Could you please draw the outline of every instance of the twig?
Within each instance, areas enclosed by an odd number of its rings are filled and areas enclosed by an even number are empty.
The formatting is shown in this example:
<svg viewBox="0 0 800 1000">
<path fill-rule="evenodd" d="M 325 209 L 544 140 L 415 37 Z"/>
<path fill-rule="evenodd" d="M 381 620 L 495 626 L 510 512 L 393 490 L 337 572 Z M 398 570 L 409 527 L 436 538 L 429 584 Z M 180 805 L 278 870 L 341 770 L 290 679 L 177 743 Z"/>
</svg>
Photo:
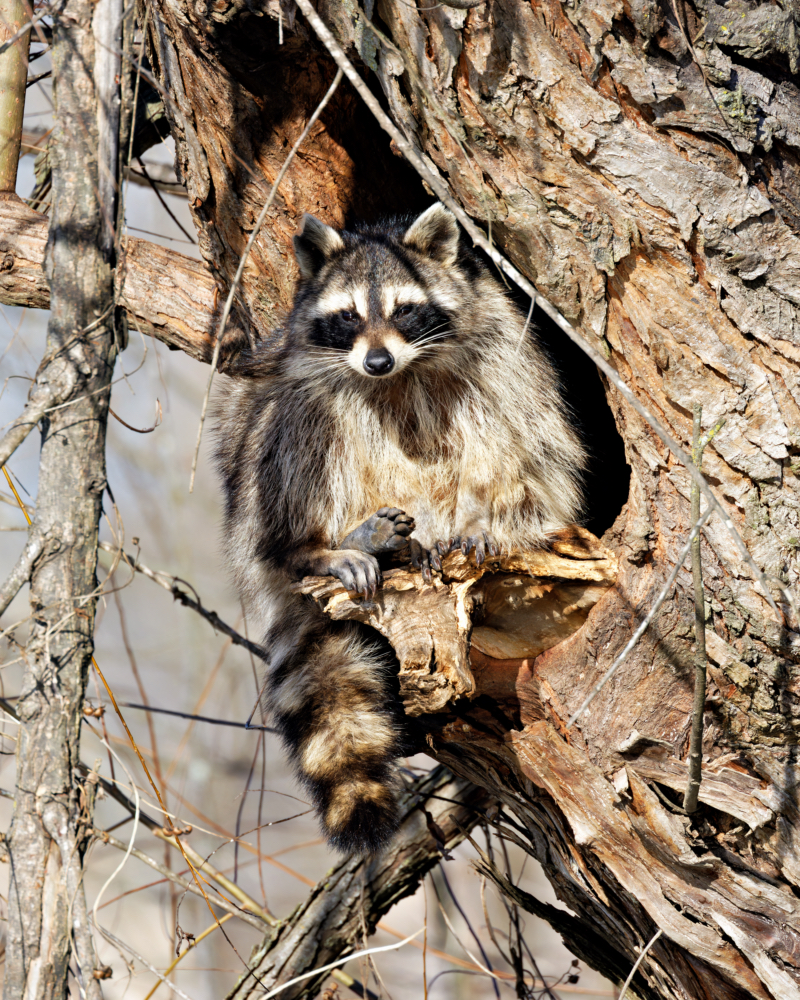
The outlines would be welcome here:
<svg viewBox="0 0 800 1000">
<path fill-rule="evenodd" d="M 683 806 L 687 814 L 696 811 L 701 780 L 704 708 L 705 704 L 707 662 L 705 632 L 705 607 L 701 557 L 701 537 L 699 531 L 691 543 L 691 552 L 695 613 L 695 663 L 694 696 L 689 755 L 689 776 Z M 702 404 L 695 404 L 693 408 L 693 433 L 692 460 L 700 470 L 702 463 L 703 450 L 724 424 L 723 419 L 701 437 Z M 692 524 L 700 519 L 700 490 L 693 481 L 690 496 Z"/>
<path fill-rule="evenodd" d="M 268 655 L 262 647 L 250 641 L 220 619 L 216 612 L 207 610 L 199 600 L 195 600 L 179 587 L 180 579 L 164 572 L 154 571 L 136 559 L 121 551 L 121 558 L 129 567 L 147 577 L 172 594 L 176 600 L 195 611 L 207 620 L 215 630 L 228 636 L 234 644 L 242 646 L 264 661 L 268 661 Z M 99 542 L 99 548 L 114 555 L 119 553 L 118 547 L 106 542 Z"/>
<path fill-rule="evenodd" d="M 624 1000 L 625 995 L 636 972 L 641 963 L 651 948 L 662 934 L 662 929 L 659 929 L 644 948 L 637 959 L 626 980 L 622 987 L 618 1000 Z"/>
<path fill-rule="evenodd" d="M 478 958 L 466 947 L 459 937 L 443 905 L 433 878 L 431 875 L 431 883 L 440 913 L 446 925 L 452 936 L 461 948 L 469 957 L 477 968 L 484 974 L 490 977 L 493 981 L 499 978 L 496 973 L 486 966 L 482 964 Z M 499 995 L 499 990 L 496 989 L 496 983 L 494 983 L 496 991 Z M 483 949 L 481 945 L 482 954 Z"/>
<path fill-rule="evenodd" d="M 98 927 L 102 934 L 118 947 L 127 952 L 138 961 L 183 1000 L 193 1000 L 189 996 L 169 980 L 146 960 L 127 944 L 119 939 L 106 929 L 102 928 Z"/>
<path fill-rule="evenodd" d="M 467 915 L 453 891 L 443 866 L 440 866 L 439 871 L 448 893 L 465 923 L 479 950 L 485 964 L 490 973 L 494 974 L 494 970 L 487 954 Z M 493 980 L 494 991 L 499 1000 L 499 989 L 496 982 Z M 433 882 L 433 875 L 431 879 Z"/>
<path fill-rule="evenodd" d="M 24 25 L 12 36 L 3 43 L 0 47 L 0 56 L 17 41 L 30 31 L 39 21 L 48 16 L 56 16 L 60 10 L 48 6 L 43 9 Z"/>
<path fill-rule="evenodd" d="M 0 616 L 4 613 L 22 587 L 30 578 L 33 565 L 44 550 L 45 538 L 38 530 L 34 530 L 28 540 L 11 573 L 0 588 Z"/>
<path fill-rule="evenodd" d="M 157 871 L 164 877 L 188 891 L 202 898 L 202 893 L 192 879 L 187 879 L 179 875 L 149 855 L 134 847 L 130 851 L 131 855 Z M 230 914 L 239 918 L 264 932 L 268 922 L 248 910 L 241 909 L 223 897 L 215 896 L 212 900 L 214 904 Z M 127 851 L 129 845 L 122 841 L 99 829 L 94 829 L 94 835 L 97 839 L 122 851 Z"/>
<path fill-rule="evenodd" d="M 596 364 L 627 402 L 685 467 L 706 497 L 711 509 L 718 514 L 734 542 L 742 559 L 751 569 L 762 588 L 764 598 L 779 618 L 784 617 L 770 593 L 765 575 L 753 558 L 728 514 L 717 499 L 709 484 L 691 460 L 690 456 L 639 400 L 603 356 L 582 337 L 567 320 L 488 240 L 452 195 L 447 185 L 438 172 L 418 151 L 389 117 L 361 78 L 341 47 L 308 0 L 295 0 L 312 29 L 368 107 L 380 125 L 392 138 L 399 149 L 439 198 L 453 213 L 477 246 L 484 250 L 497 267 L 542 308 L 567 336 Z M 794 599 L 782 581 L 775 579 L 774 583 L 784 596 L 790 607 L 794 607 Z"/>
<path fill-rule="evenodd" d="M 146 166 L 141 157 L 137 157 L 137 161 L 141 169 L 143 177 L 154 192 L 160 203 L 171 219 L 192 244 L 196 244 L 197 242 L 182 224 L 169 207 L 162 195 L 156 183 L 150 176 Z"/>
<path fill-rule="evenodd" d="M 49 409 L 67 397 L 71 390 L 71 386 L 64 388 L 60 391 L 49 386 L 40 388 L 42 393 L 28 402 L 24 411 L 13 423 L 0 442 L 0 465 L 4 465 L 36 426 Z"/>
<path fill-rule="evenodd" d="M 25 517 L 28 527 L 33 523 L 27 507 L 21 498 L 14 484 L 7 467 L 3 464 L 2 470 L 9 486 L 18 505 Z"/>
<path fill-rule="evenodd" d="M 690 39 L 683 19 L 680 15 L 678 8 L 677 0 L 671 0 L 673 10 L 678 26 L 691 55 L 701 74 L 707 92 L 718 112 L 731 137 L 735 137 L 735 132 L 722 109 L 716 99 L 707 76 L 705 69 L 696 52 L 694 44 L 702 30 L 694 39 Z M 730 146 L 732 151 L 736 152 L 734 145 L 735 138 L 731 140 Z M 684 6 L 684 17 L 685 15 L 685 4 Z"/>
<path fill-rule="evenodd" d="M 105 739 L 101 740 L 105 745 L 108 752 L 114 756 L 128 779 L 134 796 L 135 808 L 133 819 L 133 825 L 125 855 L 119 864 L 104 882 L 95 899 L 92 911 L 92 918 L 94 923 L 98 928 L 97 913 L 100 902 L 108 887 L 125 865 L 133 850 L 140 819 L 140 797 L 134 779 L 121 759 L 111 747 L 109 742 Z"/>
<path fill-rule="evenodd" d="M 171 844 L 178 848 L 190 870 L 197 886 L 205 901 L 210 914 L 215 921 L 219 923 L 210 900 L 202 885 L 206 880 L 198 875 L 195 865 L 200 861 L 199 867 L 205 866 L 205 860 L 182 842 L 181 831 L 176 830 L 173 835 L 168 836 L 162 832 L 154 831 L 157 836 L 161 836 Z M 161 808 L 166 816 L 167 810 L 159 790 L 153 779 L 142 754 L 123 716 L 113 693 L 93 655 L 91 661 L 109 697 L 131 745 L 139 760 Z M 249 967 L 224 929 L 220 925 L 220 930 L 229 946 L 245 968 Z M 233 884 L 218 873 L 211 876 L 222 885 L 228 887 Z M 264 913 L 261 907 L 247 897 L 251 906 L 257 912 Z M 241 892 L 235 885 L 233 891 L 234 897 Z M 209 873 L 214 870 L 206 866 Z"/>
<path fill-rule="evenodd" d="M 120 702 L 121 706 L 145 711 L 149 713 L 159 713 L 217 725 L 240 728 L 256 731 L 278 732 L 272 727 L 248 725 L 248 723 L 225 720 L 156 707 L 148 705 Z"/>
<path fill-rule="evenodd" d="M 124 646 L 143 704 L 148 705 L 146 690 L 139 672 L 134 651 L 128 634 L 127 621 L 123 604 L 120 595 L 119 590 L 115 587 L 113 594 L 120 621 L 120 628 Z M 150 740 L 151 752 L 157 779 L 166 796 L 165 782 L 161 770 L 160 758 L 154 724 L 149 713 L 146 718 Z M 109 575 L 113 583 L 113 574 Z"/>
<path fill-rule="evenodd" d="M 150 427 L 142 429 L 136 428 L 129 424 L 122 418 L 109 406 L 109 413 L 121 424 L 128 429 L 139 434 L 148 434 L 153 432 L 163 421 L 163 414 L 160 402 L 157 398 L 156 403 L 156 422 Z"/>
<path fill-rule="evenodd" d="M 191 940 L 186 948 L 181 952 L 177 956 L 164 971 L 162 981 L 166 981 L 166 979 L 187 954 L 203 940 L 224 923 L 231 918 L 232 914 L 228 914 L 217 923 L 216 922 L 208 927 L 200 934 Z M 150 1000 L 158 988 L 159 983 L 156 983 L 143 1000 Z"/>
<path fill-rule="evenodd" d="M 331 85 L 312 115 L 299 137 L 289 152 L 273 184 L 269 195 L 259 215 L 240 260 L 226 301 L 215 342 L 210 372 L 202 407 L 195 450 L 193 457 L 189 493 L 193 489 L 200 446 L 213 378 L 215 373 L 223 340 L 225 329 L 241 279 L 247 259 L 277 193 L 280 184 L 297 152 L 337 89 L 344 72 L 339 67 Z"/>
<path fill-rule="evenodd" d="M 291 986 L 317 975 L 324 973 L 351 960 L 379 953 L 397 950 L 424 932 L 422 927 L 416 933 L 394 944 L 363 949 L 328 964 L 297 976 L 280 985 L 264 995 L 262 1000 L 269 1000 Z"/>
<path fill-rule="evenodd" d="M 679 555 L 675 566 L 673 570 L 649 612 L 625 647 L 590 693 L 586 697 L 580 706 L 567 722 L 567 729 L 571 728 L 627 658 L 660 609 L 662 605 L 671 592 L 680 571 L 694 541 L 711 512 L 709 507 L 705 512 L 694 524 L 687 542 Z"/>
</svg>

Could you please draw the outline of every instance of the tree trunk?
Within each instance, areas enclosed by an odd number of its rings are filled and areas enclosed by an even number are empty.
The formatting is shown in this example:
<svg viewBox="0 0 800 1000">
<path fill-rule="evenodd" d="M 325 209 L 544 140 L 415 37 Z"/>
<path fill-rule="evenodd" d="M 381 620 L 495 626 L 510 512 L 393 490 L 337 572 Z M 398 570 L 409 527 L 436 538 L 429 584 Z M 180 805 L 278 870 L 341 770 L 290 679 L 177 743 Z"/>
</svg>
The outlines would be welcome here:
<svg viewBox="0 0 800 1000">
<path fill-rule="evenodd" d="M 44 358 L 37 373 L 36 386 L 55 386 L 59 403 L 44 414 L 36 514 L 30 535 L 43 544 L 31 576 L 32 617 L 23 684 L 17 707 L 20 720 L 14 817 L 7 837 L 10 865 L 9 922 L 4 997 L 34 1000 L 66 996 L 70 961 L 84 997 L 100 999 L 96 959 L 84 894 L 82 860 L 91 830 L 96 781 L 78 772 L 80 727 L 83 714 L 85 684 L 93 649 L 98 531 L 102 496 L 106 485 L 105 446 L 108 401 L 115 354 L 113 284 L 109 222 L 114 220 L 114 187 L 105 185 L 106 198 L 98 197 L 98 138 L 97 91 L 111 98 L 114 76 L 94 74 L 97 26 L 95 5 L 87 0 L 68 0 L 54 25 L 52 50 L 56 104 L 53 152 L 53 204 L 45 267 L 49 279 L 51 315 Z M 108 161 L 116 174 L 116 154 L 109 150 Z"/>
<path fill-rule="evenodd" d="M 728 517 L 768 576 L 797 587 L 800 491 L 796 472 L 800 430 L 800 91 L 796 84 L 799 16 L 794 4 L 668 0 L 573 2 L 490 0 L 468 11 L 428 4 L 321 1 L 317 8 L 407 136 L 447 179 L 455 197 L 505 254 L 607 359 L 638 398 L 685 447 L 690 446 L 692 405 L 703 403 L 703 428 L 727 421 L 705 453 L 704 469 Z M 753 582 L 720 518 L 710 518 L 702 542 L 709 675 L 700 809 L 690 817 L 681 814 L 693 691 L 693 600 L 689 567 L 679 573 L 676 591 L 611 682 L 570 730 L 565 724 L 631 637 L 673 568 L 690 530 L 690 476 L 614 389 L 606 393 L 630 470 L 630 496 L 601 540 L 619 562 L 616 576 L 569 639 L 516 657 L 481 649 L 466 630 L 463 680 L 424 719 L 428 751 L 505 803 L 500 829 L 532 851 L 587 933 L 584 940 L 566 929 L 567 943 L 607 976 L 620 982 L 658 929 L 662 932 L 640 965 L 632 987 L 640 997 L 800 998 L 800 846 L 797 842 L 798 623 L 789 607 L 780 621 Z M 270 0 L 255 14 L 245 2 L 202 4 L 156 0 L 149 9 L 150 61 L 171 99 L 167 106 L 203 254 L 223 293 L 283 160 L 333 78 L 335 66 L 288 0 Z M 344 82 L 292 165 L 245 270 L 228 355 L 249 340 L 268 339 L 292 295 L 291 235 L 301 212 L 312 211 L 331 224 L 424 207 L 431 198 Z M 610 434 L 592 444 L 601 473 L 588 493 L 590 523 L 626 470 Z M 556 340 L 567 395 L 579 410 L 587 381 L 585 366 Z M 428 671 L 431 691 L 448 675 L 434 654 Z"/>
<path fill-rule="evenodd" d="M 30 36 L 28 31 L 0 56 L 0 195 L 14 194 L 22 139 L 22 122 L 24 110 Z M 1 0 L 0 5 L 0 45 L 16 34 L 31 15 L 31 8 L 22 0 Z"/>
<path fill-rule="evenodd" d="M 320 12 L 387 102 L 396 122 L 448 179 L 455 196 L 507 255 L 609 360 L 638 397 L 680 441 L 690 442 L 692 405 L 702 402 L 705 426 L 727 419 L 706 455 L 705 468 L 728 515 L 768 574 L 796 583 L 798 482 L 792 467 L 800 427 L 798 269 L 800 94 L 786 71 L 797 61 L 796 14 L 770 5 L 742 4 L 736 15 L 713 3 L 561 4 L 492 0 L 467 12 L 436 5 L 428 11 L 383 0 L 367 9 L 394 45 L 381 41 L 356 5 L 321 4 Z M 607 944 L 592 954 L 601 971 L 619 980 L 659 927 L 663 933 L 639 968 L 634 986 L 642 996 L 800 997 L 800 859 L 792 831 L 797 813 L 793 750 L 798 714 L 793 672 L 800 641 L 759 596 L 720 519 L 710 519 L 703 543 L 711 676 L 705 723 L 706 772 L 699 811 L 689 820 L 655 794 L 677 805 L 687 780 L 686 758 L 692 699 L 691 583 L 688 568 L 679 575 L 677 591 L 622 668 L 569 733 L 564 723 L 621 650 L 664 583 L 689 532 L 689 476 L 613 389 L 607 393 L 632 474 L 629 500 L 604 539 L 619 556 L 619 578 L 572 637 L 533 658 L 501 666 L 482 654 L 483 671 L 515 672 L 513 697 L 489 710 L 484 696 L 450 717 L 431 716 L 430 746 L 456 772 L 490 789 L 516 815 L 561 897 Z M 255 216 L 284 157 L 334 72 L 304 24 L 283 13 L 284 45 L 277 45 L 274 21 L 255 19 L 238 7 L 156 4 L 152 27 L 154 62 L 173 96 L 179 166 L 187 180 L 203 251 L 220 280 L 229 280 Z M 288 240 L 299 212 L 309 209 L 335 225 L 356 214 L 419 206 L 421 193 L 344 84 L 283 185 L 284 201 L 257 242 L 240 295 L 254 336 L 264 336 L 291 295 Z"/>
</svg>

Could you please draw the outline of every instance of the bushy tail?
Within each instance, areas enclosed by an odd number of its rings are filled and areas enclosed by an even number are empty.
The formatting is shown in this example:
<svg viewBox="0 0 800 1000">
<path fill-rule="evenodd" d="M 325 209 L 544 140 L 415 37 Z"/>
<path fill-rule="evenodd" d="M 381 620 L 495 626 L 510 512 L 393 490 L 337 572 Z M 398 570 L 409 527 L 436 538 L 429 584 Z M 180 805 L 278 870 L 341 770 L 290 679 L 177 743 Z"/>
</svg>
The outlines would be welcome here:
<svg viewBox="0 0 800 1000">
<path fill-rule="evenodd" d="M 402 752 L 401 730 L 393 709 L 387 662 L 378 649 L 362 638 L 355 624 L 327 624 L 308 630 L 299 645 L 295 631 L 293 652 L 271 666 L 266 700 L 271 720 L 282 736 L 298 774 L 311 795 L 325 834 L 332 846 L 341 850 L 374 853 L 387 843 L 398 826 L 397 794 L 399 785 L 395 762 Z"/>
</svg>

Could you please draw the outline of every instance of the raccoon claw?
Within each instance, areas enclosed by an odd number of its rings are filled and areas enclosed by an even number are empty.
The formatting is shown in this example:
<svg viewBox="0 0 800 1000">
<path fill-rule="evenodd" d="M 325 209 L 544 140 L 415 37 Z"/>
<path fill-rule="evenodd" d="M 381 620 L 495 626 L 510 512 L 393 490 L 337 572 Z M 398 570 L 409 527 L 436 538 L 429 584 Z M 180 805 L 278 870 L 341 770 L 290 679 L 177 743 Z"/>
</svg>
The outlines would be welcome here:
<svg viewBox="0 0 800 1000">
<path fill-rule="evenodd" d="M 483 530 L 473 535 L 459 536 L 453 540 L 453 547 L 460 548 L 464 555 L 468 555 L 470 551 L 474 548 L 476 565 L 480 565 L 485 561 L 487 554 L 491 557 L 499 555 L 500 547 L 491 532 Z"/>
<path fill-rule="evenodd" d="M 421 571 L 424 580 L 428 583 L 432 582 L 432 569 L 440 573 L 442 569 L 441 556 L 450 550 L 449 545 L 440 541 L 430 550 L 425 549 L 416 539 L 410 539 L 410 561 L 415 568 Z"/>
<path fill-rule="evenodd" d="M 356 549 L 374 556 L 389 552 L 395 552 L 405 547 L 408 543 L 408 537 L 413 531 L 415 527 L 414 519 L 398 508 L 382 507 L 370 518 L 345 537 L 341 544 L 341 549 Z"/>
<path fill-rule="evenodd" d="M 377 560 L 371 555 L 355 549 L 344 549 L 334 551 L 327 567 L 327 575 L 332 575 L 338 578 L 347 591 L 360 593 L 365 597 L 374 596 L 380 583 L 381 575 Z"/>
</svg>

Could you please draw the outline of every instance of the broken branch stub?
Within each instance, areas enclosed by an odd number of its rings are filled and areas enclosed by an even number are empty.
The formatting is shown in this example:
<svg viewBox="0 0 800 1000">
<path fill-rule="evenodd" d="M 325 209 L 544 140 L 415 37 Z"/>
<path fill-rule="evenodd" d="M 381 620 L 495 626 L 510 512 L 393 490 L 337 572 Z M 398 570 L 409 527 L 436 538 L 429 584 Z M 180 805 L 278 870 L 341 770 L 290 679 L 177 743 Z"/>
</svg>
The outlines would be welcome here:
<svg viewBox="0 0 800 1000">
<path fill-rule="evenodd" d="M 493 665 L 501 674 L 504 661 L 532 658 L 569 637 L 581 627 L 590 610 L 617 580 L 617 560 L 587 529 L 575 526 L 553 535 L 548 549 L 491 557 L 478 567 L 473 557 L 455 551 L 443 559 L 442 575 L 427 583 L 420 572 L 405 567 L 388 570 L 374 599 L 349 593 L 335 577 L 307 577 L 292 589 L 315 600 L 323 611 L 335 620 L 357 620 L 374 628 L 387 638 L 398 657 L 400 690 L 406 713 L 412 716 L 441 712 L 452 701 L 494 691 Z"/>
</svg>

